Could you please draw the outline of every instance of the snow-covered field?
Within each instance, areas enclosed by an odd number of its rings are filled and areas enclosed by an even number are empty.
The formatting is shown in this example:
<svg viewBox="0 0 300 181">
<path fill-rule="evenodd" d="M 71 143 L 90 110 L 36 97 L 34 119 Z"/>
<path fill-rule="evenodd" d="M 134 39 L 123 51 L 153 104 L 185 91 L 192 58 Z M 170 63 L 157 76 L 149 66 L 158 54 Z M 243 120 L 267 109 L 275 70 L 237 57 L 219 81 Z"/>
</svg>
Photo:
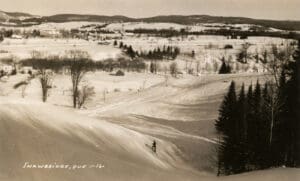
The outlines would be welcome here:
<svg viewBox="0 0 300 181">
<path fill-rule="evenodd" d="M 167 83 L 163 76 L 144 73 L 128 73 L 123 77 L 116 77 L 103 72 L 97 72 L 86 75 L 85 81 L 91 83 L 95 88 L 96 95 L 88 105 L 87 109 L 79 110 L 72 109 L 70 95 L 66 91 L 65 95 L 62 91 L 71 87 L 69 76 L 55 76 L 48 103 L 41 103 L 41 90 L 37 80 L 33 80 L 27 87 L 25 98 L 21 98 L 21 88 L 14 90 L 13 85 L 18 82 L 25 79 L 25 75 L 10 76 L 6 81 L 0 81 L 1 94 L 0 99 L 0 140 L 2 147 L 0 154 L 0 178 L 4 180 L 28 181 L 37 180 L 70 180 L 74 181 L 89 180 L 210 180 L 275 180 L 286 181 L 299 179 L 299 169 L 275 169 L 219 178 L 215 176 L 214 154 L 215 140 L 214 121 L 217 116 L 217 110 L 231 80 L 235 80 L 238 86 L 243 82 L 247 85 L 259 79 L 262 83 L 266 77 L 258 74 L 206 75 L 196 77 L 187 75 L 179 79 L 169 78 Z M 97 169 L 79 169 L 75 170 L 55 169 L 51 170 L 35 169 L 26 169 L 22 168 L 25 162 L 37 164 L 103 164 L 105 168 Z M 154 139 L 158 142 L 156 155 L 149 147 Z M 106 101 L 103 100 L 103 92 L 107 88 Z M 121 92 L 114 92 L 117 87 Z"/>
<path fill-rule="evenodd" d="M 236 39 L 229 39 L 224 36 L 211 36 L 203 35 L 201 36 L 175 37 L 170 38 L 154 37 L 149 36 L 135 37 L 124 37 L 123 42 L 128 45 L 132 45 L 134 49 L 139 50 L 137 51 L 152 50 L 158 47 L 162 49 L 164 45 L 167 46 L 176 46 L 180 48 L 182 52 L 191 52 L 193 49 L 196 53 L 200 53 L 204 51 L 210 52 L 219 51 L 219 54 L 224 54 L 228 52 L 240 49 L 242 44 L 248 43 L 252 45 L 249 51 L 253 53 L 256 49 L 260 52 L 263 48 L 268 49 L 272 44 L 278 45 L 285 44 L 291 40 L 285 40 L 280 38 L 262 37 L 250 37 L 246 40 Z M 233 50 L 225 50 L 224 47 L 226 45 L 233 45 Z"/>
<path fill-rule="evenodd" d="M 214 120 L 217 116 L 217 111 L 223 95 L 226 91 L 231 79 L 240 84 L 245 81 L 246 85 L 256 81 L 260 77 L 264 81 L 261 75 L 244 74 L 236 75 L 204 75 L 197 77 L 187 75 L 179 79 L 175 79 L 169 77 L 167 81 L 163 75 L 156 75 L 145 73 L 128 73 L 123 77 L 112 76 L 104 72 L 97 72 L 86 75 L 84 83 L 95 87 L 95 95 L 87 106 L 87 109 L 78 112 L 86 116 L 108 121 L 148 135 L 153 135 L 164 138 L 173 143 L 185 151 L 187 161 L 196 167 L 211 172 L 213 169 L 212 161 L 207 160 L 211 154 L 211 150 L 215 144 Z M 70 77 L 65 75 L 58 75 L 54 77 L 52 88 L 47 103 L 62 108 L 67 107 L 71 107 L 71 84 Z M 1 94 L 11 100 L 22 98 L 22 88 L 17 89 L 13 89 L 14 84 L 26 79 L 26 75 L 20 75 L 10 77 L 6 82 L 2 82 L 0 86 Z M 41 90 L 38 78 L 33 80 L 26 88 L 24 102 L 41 102 Z M 195 162 L 194 155 L 206 160 L 205 162 Z M 205 146 L 199 154 L 195 149 L 199 146 Z M 186 138 L 195 144 L 185 145 Z"/>
<path fill-rule="evenodd" d="M 120 41 L 127 45 L 131 45 L 135 51 L 144 52 L 155 49 L 159 47 L 162 51 L 164 46 L 168 46 L 179 47 L 181 52 L 176 61 L 182 71 L 187 68 L 187 64 L 189 64 L 189 69 L 196 70 L 196 67 L 199 63 L 200 73 L 216 73 L 220 66 L 222 57 L 224 57 L 231 65 L 233 72 L 251 72 L 255 71 L 262 72 L 263 70 L 262 66 L 253 59 L 256 54 L 262 54 L 265 50 L 270 51 L 272 44 L 282 48 L 290 43 L 293 40 L 285 40 L 280 38 L 260 37 L 250 37 L 246 40 L 236 39 L 229 39 L 223 36 L 192 36 L 167 38 L 147 36 L 125 36 Z M 112 45 L 99 45 L 97 41 L 89 41 L 78 39 L 68 39 L 34 38 L 27 39 L 6 39 L 0 43 L 0 58 L 15 57 L 20 60 L 23 59 L 30 58 L 32 50 L 39 51 L 46 55 L 56 55 L 63 56 L 67 50 L 82 50 L 88 52 L 93 60 L 98 61 L 110 58 L 116 58 L 122 56 L 122 52 L 119 48 Z M 248 53 L 251 57 L 248 65 L 237 65 L 236 58 L 245 43 L 249 45 Z M 160 68 L 163 69 L 168 68 L 171 62 L 162 62 Z M 189 56 L 193 50 L 196 53 L 194 59 Z M 224 46 L 232 45 L 232 49 L 225 49 Z"/>
<path fill-rule="evenodd" d="M 54 55 L 63 56 L 67 50 L 82 50 L 88 52 L 93 60 L 98 61 L 109 58 L 116 58 L 121 52 L 120 50 L 109 45 L 98 45 L 96 41 L 89 41 L 78 39 L 59 39 L 37 38 L 31 38 L 29 39 L 6 39 L 0 43 L 0 50 L 8 52 L 6 53 L 0 53 L 0 58 L 15 56 L 19 59 L 23 59 L 30 58 L 32 51 L 39 51 L 47 55 Z"/>
<path fill-rule="evenodd" d="M 158 48 L 162 51 L 165 46 L 180 47 L 181 54 L 177 57 L 176 61 L 182 71 L 187 71 L 186 68 L 192 69 L 196 71 L 197 64 L 199 63 L 200 73 L 217 73 L 221 65 L 221 59 L 224 57 L 227 62 L 231 64 L 232 72 L 263 72 L 264 70 L 261 64 L 256 62 L 254 58 L 255 55 L 260 54 L 260 59 L 264 51 L 270 52 L 273 45 L 276 45 L 280 49 L 288 45 L 292 40 L 286 40 L 281 38 L 261 37 L 250 37 L 246 40 L 238 39 L 229 39 L 224 36 L 198 36 L 176 37 L 168 38 L 147 36 L 146 34 L 140 37 L 132 36 L 134 37 L 125 37 L 121 40 L 124 44 L 132 46 L 134 50 L 147 53 L 150 49 L 152 51 Z M 249 58 L 249 63 L 245 65 L 236 62 L 237 55 L 245 44 L 250 45 L 247 51 Z M 160 68 L 169 67 L 170 62 L 161 62 Z M 225 45 L 231 45 L 233 49 L 225 49 Z M 193 50 L 196 56 L 192 59 L 190 56 Z"/>
</svg>

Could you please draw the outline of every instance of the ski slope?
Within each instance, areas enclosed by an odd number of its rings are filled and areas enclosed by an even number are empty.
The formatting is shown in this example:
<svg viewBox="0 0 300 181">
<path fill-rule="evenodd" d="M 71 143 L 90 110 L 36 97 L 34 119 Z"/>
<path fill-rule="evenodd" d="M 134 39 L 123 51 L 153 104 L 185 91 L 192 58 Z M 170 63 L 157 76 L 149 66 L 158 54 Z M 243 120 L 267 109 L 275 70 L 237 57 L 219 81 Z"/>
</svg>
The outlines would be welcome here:
<svg viewBox="0 0 300 181">
<path fill-rule="evenodd" d="M 174 145 L 156 138 L 158 146 L 162 144 L 155 155 L 147 145 L 152 145 L 153 137 L 143 135 L 120 126 L 103 121 L 84 117 L 69 109 L 58 109 L 54 106 L 41 104 L 41 103 L 18 100 L 13 101 L 1 99 L 0 118 L 0 143 L 1 147 L 0 156 L 1 160 L 0 165 L 0 179 L 3 180 L 37 181 L 42 180 L 70 180 L 74 181 L 91 180 L 149 180 L 161 178 L 180 180 L 187 176 L 192 179 L 197 175 L 185 168 L 188 168 L 177 155 L 178 151 Z M 26 162 L 37 164 L 66 164 L 70 165 L 85 164 L 89 165 L 96 164 L 101 164 L 105 167 L 100 169 L 91 168 L 71 170 L 67 169 L 36 169 L 22 168 Z"/>
</svg>

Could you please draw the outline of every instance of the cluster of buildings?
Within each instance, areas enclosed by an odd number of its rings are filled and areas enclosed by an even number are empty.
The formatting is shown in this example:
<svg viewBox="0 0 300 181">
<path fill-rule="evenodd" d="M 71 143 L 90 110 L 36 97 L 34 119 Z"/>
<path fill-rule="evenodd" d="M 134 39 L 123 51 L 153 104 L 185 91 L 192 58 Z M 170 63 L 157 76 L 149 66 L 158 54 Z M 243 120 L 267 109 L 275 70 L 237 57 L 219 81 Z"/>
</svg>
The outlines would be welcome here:
<svg viewBox="0 0 300 181">
<path fill-rule="evenodd" d="M 32 66 L 27 66 L 19 67 L 14 65 L 0 64 L 0 73 L 1 77 L 7 75 L 13 75 L 15 73 L 30 74 L 35 72 L 35 71 Z"/>
</svg>

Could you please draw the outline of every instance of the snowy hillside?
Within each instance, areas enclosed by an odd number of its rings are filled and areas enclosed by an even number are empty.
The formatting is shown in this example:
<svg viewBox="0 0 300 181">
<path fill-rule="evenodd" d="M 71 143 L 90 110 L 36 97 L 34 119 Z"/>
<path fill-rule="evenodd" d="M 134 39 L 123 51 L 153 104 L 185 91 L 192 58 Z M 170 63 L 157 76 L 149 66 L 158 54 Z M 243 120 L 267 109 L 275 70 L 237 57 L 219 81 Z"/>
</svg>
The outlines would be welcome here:
<svg viewBox="0 0 300 181">
<path fill-rule="evenodd" d="M 17 20 L 21 21 L 31 18 L 37 18 L 40 16 L 35 16 L 27 13 L 11 12 L 5 12 L 0 10 L 0 22 L 7 22 L 13 20 Z"/>
<path fill-rule="evenodd" d="M 162 178 L 166 178 L 174 180 L 182 180 L 186 175 L 190 178 L 196 178 L 192 171 L 186 172 L 181 168 L 185 165 L 176 154 L 176 147 L 170 143 L 161 140 L 157 140 L 159 145 L 165 145 L 154 154 L 148 146 L 152 143 L 153 138 L 101 120 L 89 119 L 82 117 L 70 110 L 66 109 L 64 110 L 34 102 L 30 103 L 18 100 L 14 101 L 9 101 L 1 100 L 0 142 L 2 146 L 0 154 L 2 160 L 0 164 L 0 176 L 1 180 L 7 178 L 14 180 L 39 180 L 75 180 L 82 181 L 83 179 L 92 180 L 100 179 L 109 180 L 132 180 L 135 178 L 142 178 L 138 180 L 148 180 Z M 98 168 L 74 169 L 54 169 L 50 170 L 23 168 L 26 162 L 29 164 L 52 164 L 85 165 L 101 164 L 105 168 Z M 113 173 L 119 173 L 117 176 Z"/>
<path fill-rule="evenodd" d="M 111 180 L 183 180 L 233 181 L 243 180 L 248 181 L 254 180 L 261 181 L 284 181 L 297 180 L 300 175 L 299 169 L 286 169 L 282 168 L 264 171 L 260 171 L 225 177 L 218 177 L 195 171 L 186 166 L 176 154 L 176 147 L 172 144 L 158 139 L 158 144 L 162 145 L 155 155 L 146 145 L 151 143 L 153 138 L 107 122 L 103 120 L 89 119 L 81 116 L 69 109 L 58 109 L 52 106 L 34 102 L 29 103 L 21 100 L 9 101 L 5 99 L 1 99 L 0 114 L 0 142 L 2 146 L 0 154 L 2 160 L 0 163 L 0 180 L 28 181 L 37 181 L 42 180 L 49 181 L 56 180 L 54 181 Z M 41 165 L 46 164 L 54 166 L 63 164 L 66 168 L 62 169 L 31 168 L 27 165 L 36 165 Z M 98 164 L 102 166 L 98 168 L 89 167 Z"/>
</svg>

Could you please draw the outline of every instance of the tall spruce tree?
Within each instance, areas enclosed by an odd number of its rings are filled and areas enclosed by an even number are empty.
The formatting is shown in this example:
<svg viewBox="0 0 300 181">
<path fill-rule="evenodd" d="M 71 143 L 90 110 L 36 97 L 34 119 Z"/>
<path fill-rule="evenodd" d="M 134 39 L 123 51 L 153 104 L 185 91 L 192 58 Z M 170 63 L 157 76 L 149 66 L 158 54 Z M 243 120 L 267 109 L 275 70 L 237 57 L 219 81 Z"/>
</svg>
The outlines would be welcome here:
<svg viewBox="0 0 300 181">
<path fill-rule="evenodd" d="M 245 92 L 245 86 L 243 83 L 242 85 L 237 102 L 237 110 L 238 108 L 237 117 L 235 131 L 236 131 L 236 135 L 237 149 L 238 147 L 237 153 L 238 151 L 237 158 L 238 164 L 239 166 L 237 171 L 239 172 L 243 172 L 246 171 L 247 159 L 248 155 L 246 142 L 247 140 L 247 126 L 248 128 L 246 116 L 247 116 L 247 102 Z"/>
<path fill-rule="evenodd" d="M 296 76 L 295 80 L 296 86 L 297 87 L 295 87 L 297 91 L 296 93 L 297 95 L 295 99 L 297 100 L 295 107 L 296 109 L 300 107 L 300 77 L 299 79 L 300 73 L 300 39 L 298 42 L 298 48 L 294 56 L 296 63 L 295 67 L 296 66 L 294 74 L 294 76 Z M 297 140 L 295 140 L 297 144 L 296 143 L 295 151 L 296 153 L 300 153 L 300 132 L 298 131 L 297 130 L 296 139 Z M 296 120 L 296 125 L 294 129 L 299 130 L 300 130 L 300 111 L 297 111 Z M 296 154 L 295 159 L 295 161 L 296 167 L 300 167 L 300 154 Z"/>
<path fill-rule="evenodd" d="M 254 101 L 253 88 L 252 84 L 248 87 L 247 98 L 247 111 L 246 115 L 247 131 L 246 144 L 248 156 L 247 159 L 247 168 L 248 170 L 252 169 L 249 167 L 253 167 L 254 163 L 253 161 L 254 159 L 254 151 L 253 144 L 256 132 L 253 127 L 254 114 Z"/>
<path fill-rule="evenodd" d="M 215 125 L 218 132 L 223 134 L 228 135 L 230 131 L 231 132 L 232 132 L 231 128 L 231 118 L 235 116 L 236 114 L 236 104 L 237 98 L 235 90 L 235 83 L 233 80 L 230 85 L 229 90 L 226 96 L 225 96 L 221 106 L 219 110 L 219 117 L 216 121 L 216 123 Z"/>
<path fill-rule="evenodd" d="M 297 102 L 299 99 L 299 71 L 300 51 L 299 44 L 298 49 L 294 55 L 294 61 L 290 61 L 284 72 L 285 73 L 284 78 L 284 86 L 281 86 L 281 92 L 285 95 L 284 104 L 283 114 L 282 114 L 280 123 L 282 131 L 281 135 L 282 151 L 283 164 L 290 167 L 294 167 L 299 166 L 299 144 L 300 140 L 299 133 L 299 125 L 300 121 L 297 115 L 299 111 L 299 106 L 298 108 Z"/>
<path fill-rule="evenodd" d="M 254 90 L 253 99 L 253 107 L 252 105 L 253 113 L 253 118 L 251 126 L 253 134 L 253 141 L 251 144 L 252 147 L 253 145 L 253 151 L 254 155 L 253 161 L 254 161 L 257 168 L 261 168 L 261 166 L 263 163 L 264 157 L 262 148 L 265 146 L 263 140 L 261 139 L 263 135 L 265 130 L 263 130 L 263 123 L 262 125 L 263 120 L 261 118 L 261 106 L 262 108 L 261 101 L 261 87 L 259 82 L 258 79 Z"/>
<path fill-rule="evenodd" d="M 263 145 L 262 149 L 264 161 L 262 164 L 263 169 L 264 168 L 267 168 L 271 166 L 273 161 L 270 152 L 271 154 L 272 148 L 271 150 L 270 137 L 271 124 L 270 113 L 271 115 L 270 107 L 271 97 L 269 94 L 269 84 L 267 81 L 264 85 L 262 92 L 262 97 L 261 116 L 261 120 L 262 120 L 261 124 L 261 129 L 265 131 L 262 132 L 261 138 L 260 138 Z"/>
<path fill-rule="evenodd" d="M 281 72 L 279 79 L 279 84 L 277 94 L 279 105 L 278 117 L 274 125 L 274 138 L 273 147 L 276 149 L 273 149 L 274 153 L 274 158 L 277 162 L 276 165 L 278 166 L 285 165 L 287 157 L 288 144 L 290 143 L 290 140 L 287 140 L 289 136 L 289 130 L 290 132 L 289 124 L 287 98 L 286 76 L 285 72 L 287 71 L 284 68 Z"/>
<path fill-rule="evenodd" d="M 239 127 L 243 128 L 240 130 L 238 130 L 238 136 L 245 140 L 247 136 L 247 122 L 246 118 L 247 114 L 247 100 L 245 92 L 245 86 L 243 83 L 242 85 L 238 99 L 237 104 L 238 109 L 239 109 L 238 113 L 239 125 L 240 123 Z"/>
<path fill-rule="evenodd" d="M 236 111 L 237 101 L 235 89 L 235 83 L 233 80 L 230 85 L 229 90 L 226 96 L 225 96 L 222 104 L 219 111 L 219 117 L 216 121 L 215 126 L 217 130 L 222 136 L 222 140 L 220 141 L 220 145 L 218 149 L 218 173 L 224 174 L 227 175 L 234 173 L 238 170 L 238 164 L 235 158 L 237 152 L 236 151 L 236 133 L 235 129 L 237 117 Z"/>
</svg>

